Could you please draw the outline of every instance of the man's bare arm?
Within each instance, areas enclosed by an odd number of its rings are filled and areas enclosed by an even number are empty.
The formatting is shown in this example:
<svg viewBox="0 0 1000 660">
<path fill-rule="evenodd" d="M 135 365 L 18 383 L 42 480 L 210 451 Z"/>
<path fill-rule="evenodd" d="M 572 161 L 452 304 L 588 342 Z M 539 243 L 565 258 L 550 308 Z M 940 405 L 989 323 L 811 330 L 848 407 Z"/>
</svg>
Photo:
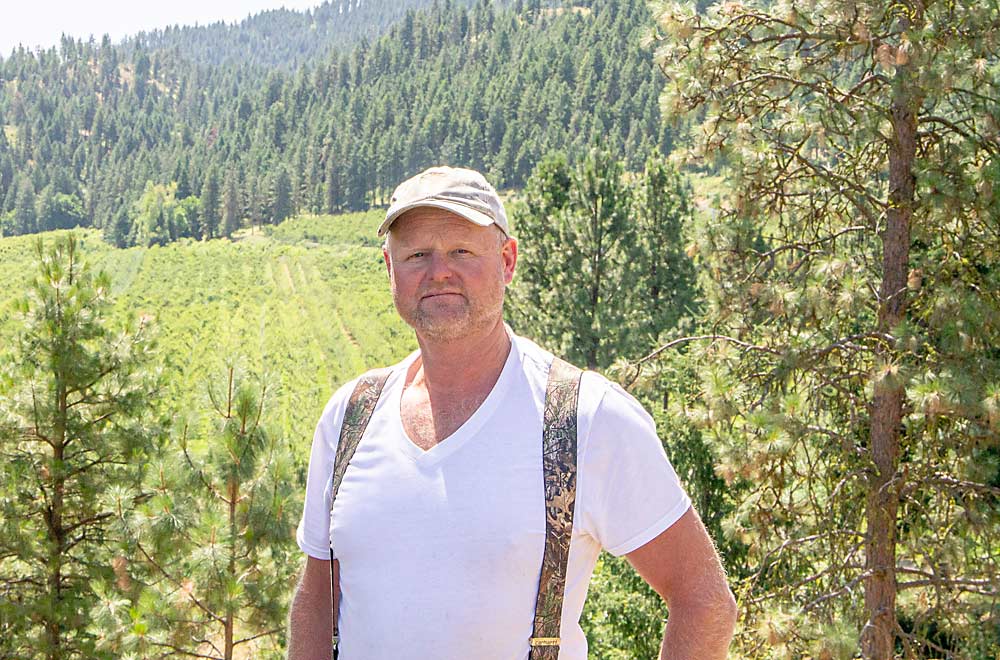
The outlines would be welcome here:
<svg viewBox="0 0 1000 660">
<path fill-rule="evenodd" d="M 306 564 L 291 604 L 289 618 L 288 660 L 332 660 L 332 651 L 331 580 L 330 575 L 331 561 L 307 557 Z"/>
<path fill-rule="evenodd" d="M 735 627 L 737 607 L 716 549 L 695 510 L 691 508 L 674 524 L 654 539 L 625 556 L 636 570 L 665 600 L 669 609 L 669 616 L 660 654 L 661 660 L 722 660 L 726 658 Z"/>
</svg>

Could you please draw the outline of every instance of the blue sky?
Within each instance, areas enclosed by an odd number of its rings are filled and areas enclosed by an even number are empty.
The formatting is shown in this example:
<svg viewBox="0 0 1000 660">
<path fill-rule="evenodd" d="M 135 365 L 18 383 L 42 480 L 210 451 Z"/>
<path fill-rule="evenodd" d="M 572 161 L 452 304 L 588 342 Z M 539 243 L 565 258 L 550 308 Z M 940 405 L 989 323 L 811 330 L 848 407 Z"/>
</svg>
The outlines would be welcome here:
<svg viewBox="0 0 1000 660">
<path fill-rule="evenodd" d="M 262 10 L 284 8 L 300 10 L 318 6 L 323 0 L 159 0 L 148 3 L 128 0 L 7 0 L 0 12 L 0 54 L 6 58 L 19 43 L 30 49 L 58 45 L 62 33 L 86 40 L 92 33 L 99 42 L 105 32 L 116 42 L 126 36 L 141 31 L 175 25 L 209 24 L 221 20 L 232 24 Z"/>
</svg>

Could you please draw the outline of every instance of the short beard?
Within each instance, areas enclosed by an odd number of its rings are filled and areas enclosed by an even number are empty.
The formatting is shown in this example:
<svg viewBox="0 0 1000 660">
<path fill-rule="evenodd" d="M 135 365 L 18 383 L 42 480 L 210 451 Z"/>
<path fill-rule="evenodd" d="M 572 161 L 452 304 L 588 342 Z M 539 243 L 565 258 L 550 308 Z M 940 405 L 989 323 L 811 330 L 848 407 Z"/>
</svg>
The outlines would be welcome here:
<svg viewBox="0 0 1000 660">
<path fill-rule="evenodd" d="M 468 298 L 464 298 L 462 308 L 451 314 L 432 314 L 421 310 L 419 304 L 412 310 L 404 311 L 394 298 L 397 310 L 405 322 L 413 328 L 419 338 L 430 340 L 436 343 L 459 340 L 474 335 L 485 333 L 502 320 L 503 306 L 506 287 L 501 285 L 495 296 L 488 300 L 482 300 L 474 304 Z"/>
</svg>

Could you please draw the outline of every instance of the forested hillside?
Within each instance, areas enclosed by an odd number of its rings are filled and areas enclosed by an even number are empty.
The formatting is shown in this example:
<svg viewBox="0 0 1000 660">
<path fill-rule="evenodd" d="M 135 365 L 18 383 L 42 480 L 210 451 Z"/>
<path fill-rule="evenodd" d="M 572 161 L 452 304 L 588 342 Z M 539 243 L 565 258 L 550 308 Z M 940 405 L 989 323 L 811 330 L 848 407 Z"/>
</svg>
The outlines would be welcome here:
<svg viewBox="0 0 1000 660">
<path fill-rule="evenodd" d="M 213 40 L 184 30 L 135 39 L 123 46 L 65 41 L 61 48 L 36 53 L 20 52 L 0 62 L 0 217 L 5 235 L 79 225 L 101 228 L 110 241 L 120 246 L 226 234 L 243 223 L 277 222 L 296 212 L 358 210 L 384 201 L 393 184 L 433 163 L 458 163 L 485 170 L 500 187 L 520 186 L 541 156 L 555 148 L 575 154 L 598 142 L 637 169 L 651 149 L 668 146 L 670 132 L 661 125 L 656 97 L 663 80 L 638 38 L 650 15 L 642 1 L 593 0 L 566 7 L 542 8 L 535 2 L 504 8 L 481 2 L 471 8 L 444 2 L 418 12 L 409 12 L 382 37 L 295 67 L 265 68 L 244 58 L 242 40 L 254 42 L 256 30 L 219 40 L 211 63 L 188 57 L 187 39 L 193 39 L 195 56 Z M 136 203 L 149 184 L 175 187 L 172 198 L 183 207 L 184 221 L 171 221 L 172 207 L 140 219 Z M 293 19 L 290 12 L 252 23 L 271 26 L 284 36 L 268 40 L 268 52 L 297 59 L 298 31 L 273 27 Z"/>
<path fill-rule="evenodd" d="M 220 22 L 204 26 L 174 26 L 142 33 L 126 41 L 124 49 L 145 49 L 152 53 L 169 53 L 189 61 L 218 66 L 246 65 L 294 70 L 301 65 L 328 57 L 335 50 L 347 50 L 365 38 L 370 41 L 378 38 L 407 13 L 433 6 L 436 11 L 443 5 L 456 7 L 472 5 L 475 0 L 449 0 L 448 4 L 429 0 L 327 0 L 314 9 L 302 12 L 283 9 L 267 10 L 231 25 Z M 508 4 L 498 0 L 495 5 Z"/>
</svg>

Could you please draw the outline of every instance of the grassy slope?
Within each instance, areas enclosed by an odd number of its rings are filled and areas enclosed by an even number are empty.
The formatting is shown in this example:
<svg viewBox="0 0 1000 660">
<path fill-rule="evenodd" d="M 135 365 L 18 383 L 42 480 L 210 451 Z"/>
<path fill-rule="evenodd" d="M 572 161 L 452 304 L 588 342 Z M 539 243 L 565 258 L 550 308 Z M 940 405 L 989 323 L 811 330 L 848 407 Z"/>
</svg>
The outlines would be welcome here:
<svg viewBox="0 0 1000 660">
<path fill-rule="evenodd" d="M 162 399 L 163 409 L 181 418 L 208 411 L 207 384 L 210 377 L 221 378 L 225 361 L 233 359 L 256 372 L 267 372 L 272 386 L 268 419 L 273 429 L 283 434 L 293 445 L 296 456 L 305 461 L 317 417 L 335 388 L 370 367 L 396 362 L 416 347 L 411 332 L 394 313 L 374 232 L 383 213 L 374 213 L 296 218 L 262 233 L 244 234 L 235 241 L 184 242 L 161 247 L 118 250 L 104 244 L 96 231 L 78 231 L 88 261 L 111 275 L 118 314 L 149 314 L 156 320 L 160 361 L 167 375 L 168 388 Z M 17 320 L 11 314 L 9 302 L 24 293 L 34 271 L 34 237 L 0 238 L 0 354 L 17 331 Z"/>
</svg>

